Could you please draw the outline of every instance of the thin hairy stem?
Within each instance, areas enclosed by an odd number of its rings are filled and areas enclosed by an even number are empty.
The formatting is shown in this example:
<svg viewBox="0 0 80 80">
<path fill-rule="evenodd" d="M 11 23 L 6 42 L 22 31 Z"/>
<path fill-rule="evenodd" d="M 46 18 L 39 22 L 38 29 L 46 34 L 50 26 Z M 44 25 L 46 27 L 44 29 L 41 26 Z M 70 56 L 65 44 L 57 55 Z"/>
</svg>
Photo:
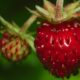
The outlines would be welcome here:
<svg viewBox="0 0 80 80">
<path fill-rule="evenodd" d="M 32 24 L 36 19 L 38 17 L 35 15 L 33 15 L 25 22 L 20 30 L 20 32 L 26 32 L 27 30 Z"/>
<path fill-rule="evenodd" d="M 62 18 L 63 14 L 63 6 L 64 0 L 57 0 L 56 5 L 56 18 L 58 19 Z"/>
</svg>

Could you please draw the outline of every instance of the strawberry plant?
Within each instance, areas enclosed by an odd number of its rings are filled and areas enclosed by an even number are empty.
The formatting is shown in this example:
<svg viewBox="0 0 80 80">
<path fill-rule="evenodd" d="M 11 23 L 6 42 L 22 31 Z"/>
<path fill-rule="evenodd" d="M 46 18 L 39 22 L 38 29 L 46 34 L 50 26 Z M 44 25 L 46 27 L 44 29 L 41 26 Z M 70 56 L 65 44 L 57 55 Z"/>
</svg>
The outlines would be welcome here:
<svg viewBox="0 0 80 80">
<path fill-rule="evenodd" d="M 35 51 L 36 48 L 37 55 L 39 59 L 43 65 L 45 69 L 49 71 L 53 76 L 59 77 L 64 80 L 67 77 L 71 77 L 73 73 L 74 75 L 75 73 L 75 72 L 79 71 L 80 65 L 80 0 L 74 0 L 74 2 L 66 6 L 64 6 L 64 0 L 56 0 L 56 5 L 47 0 L 43 0 L 44 2 L 43 8 L 37 5 L 36 6 L 36 10 L 32 10 L 28 8 L 27 8 L 29 12 L 30 12 L 33 14 L 24 24 L 21 28 L 16 24 L 14 23 L 10 23 L 0 16 L 0 21 L 2 24 L 2 26 L 0 26 L 0 33 L 2 33 L 2 37 L 0 40 L 0 51 L 5 58 L 14 62 L 17 61 L 17 62 L 27 57 L 30 52 L 30 46 L 33 51 Z M 35 39 L 34 38 L 29 32 L 28 34 L 28 29 L 31 25 L 37 18 L 43 19 L 43 20 L 40 25 L 37 29 L 37 33 Z"/>
<path fill-rule="evenodd" d="M 27 30 L 34 21 L 35 19 L 36 21 L 36 16 L 34 15 L 32 15 L 24 24 L 20 30 L 20 28 L 17 24 L 13 23 L 12 24 L 6 21 L 4 18 L 0 17 L 0 21 L 1 21 L 3 25 L 4 26 L 0 27 L 1 30 L 0 31 L 1 32 L 3 36 L 0 40 L 0 50 L 4 56 L 8 59 L 13 61 L 17 61 L 21 60 L 27 56 L 28 56 L 29 52 L 29 47 L 30 47 L 35 51 L 34 47 L 33 46 L 34 44 L 33 43 L 34 39 L 31 34 L 30 36 L 30 33 L 25 34 L 27 33 L 26 32 Z"/>
<path fill-rule="evenodd" d="M 80 16 L 80 1 L 75 1 L 75 2 L 68 5 L 64 7 L 63 5 L 64 1 L 65 0 L 58 0 L 56 1 L 56 5 L 52 4 L 50 1 L 46 0 L 44 0 L 44 8 L 40 7 L 41 6 L 36 5 L 36 10 L 32 10 L 28 8 L 27 8 L 31 13 L 36 15 L 36 16 L 41 18 L 45 20 L 41 23 L 41 24 L 37 30 L 37 35 L 35 39 L 35 46 L 37 53 L 38 56 L 40 60 L 46 69 L 50 71 L 52 74 L 53 75 L 60 77 L 62 77 L 64 80 L 64 77 L 68 77 L 69 76 L 73 73 L 79 69 L 80 65 L 80 18 L 79 20 Z"/>
</svg>

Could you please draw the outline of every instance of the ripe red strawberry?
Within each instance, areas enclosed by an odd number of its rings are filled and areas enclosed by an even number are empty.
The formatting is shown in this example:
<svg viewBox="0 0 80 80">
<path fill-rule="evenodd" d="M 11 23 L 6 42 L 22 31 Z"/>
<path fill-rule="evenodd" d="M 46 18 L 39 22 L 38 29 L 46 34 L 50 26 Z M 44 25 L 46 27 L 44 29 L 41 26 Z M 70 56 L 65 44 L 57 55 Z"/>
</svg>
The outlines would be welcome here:
<svg viewBox="0 0 80 80">
<path fill-rule="evenodd" d="M 43 22 L 41 26 L 38 28 L 37 32 L 37 36 L 35 40 L 35 44 L 38 55 L 41 61 L 48 70 L 52 72 L 51 73 L 62 77 L 65 76 L 67 76 L 75 70 L 78 65 L 80 61 L 80 21 L 75 19 L 76 20 L 66 21 L 62 23 L 54 24 L 52 24 L 48 22 Z"/>
<path fill-rule="evenodd" d="M 30 17 L 28 21 L 27 19 L 27 23 L 26 21 L 25 23 L 21 29 L 15 24 L 11 24 L 9 23 L 1 17 L 0 16 L 0 20 L 3 24 L 5 28 L 6 26 L 6 28 L 0 30 L 1 33 L 2 31 L 3 36 L 0 40 L 0 52 L 8 59 L 12 61 L 17 61 L 21 60 L 26 57 L 27 57 L 27 56 L 29 53 L 29 47 L 30 45 L 33 50 L 34 50 L 33 44 L 34 45 L 33 43 L 34 39 L 35 38 L 31 37 L 33 36 L 27 33 L 27 35 L 25 31 L 27 30 L 27 29 L 32 23 L 36 18 L 34 14 L 33 16 Z"/>
<path fill-rule="evenodd" d="M 35 45 L 37 53 L 38 56 L 40 60 L 43 64 L 45 68 L 46 68 L 54 75 L 61 77 L 70 76 L 71 73 L 75 73 L 73 72 L 78 69 L 80 62 L 80 20 L 77 19 L 78 15 L 76 11 L 76 9 L 77 11 L 79 7 L 80 9 L 80 3 L 78 2 L 74 3 L 70 5 L 69 5 L 63 9 L 63 0 L 57 0 L 56 6 L 51 3 L 47 0 L 44 0 L 44 8 L 42 8 L 38 6 L 36 6 L 37 11 L 33 11 L 29 9 L 28 10 L 37 16 L 42 18 L 46 19 L 46 21 L 40 24 L 42 25 L 38 28 L 37 33 L 37 35 L 35 39 Z M 76 18 L 74 18 L 74 14 L 75 15 L 77 14 Z"/>
</svg>

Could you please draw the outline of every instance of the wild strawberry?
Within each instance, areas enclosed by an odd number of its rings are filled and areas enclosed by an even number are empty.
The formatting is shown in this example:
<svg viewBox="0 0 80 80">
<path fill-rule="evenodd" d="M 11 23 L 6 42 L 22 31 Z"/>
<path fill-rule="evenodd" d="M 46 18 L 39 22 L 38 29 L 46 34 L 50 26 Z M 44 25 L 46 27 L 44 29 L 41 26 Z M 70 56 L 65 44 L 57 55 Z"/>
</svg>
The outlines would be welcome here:
<svg viewBox="0 0 80 80">
<path fill-rule="evenodd" d="M 41 22 L 41 26 L 40 26 L 37 31 L 37 35 L 35 41 L 35 45 L 37 53 L 38 56 L 40 60 L 43 64 L 45 68 L 46 68 L 54 75 L 64 78 L 66 76 L 70 76 L 71 73 L 75 73 L 73 72 L 78 69 L 80 62 L 80 20 L 76 19 L 80 17 L 78 14 L 80 14 L 78 11 L 80 10 L 80 3 L 79 1 L 71 4 L 67 6 L 64 9 L 63 6 L 63 0 L 57 0 L 56 6 L 51 3 L 47 0 L 44 0 L 44 7 L 45 9 L 42 8 L 38 6 L 36 6 L 37 11 L 33 11 L 29 9 L 28 10 L 32 13 L 39 17 L 46 19 L 42 24 Z M 74 16 L 75 15 L 77 16 Z"/>
<path fill-rule="evenodd" d="M 56 24 L 52 24 L 47 22 L 43 22 L 42 25 L 38 28 L 37 32 L 37 36 L 35 40 L 35 44 L 38 55 L 41 61 L 52 73 L 53 74 L 63 77 L 64 76 L 68 76 L 70 72 L 71 73 L 72 73 L 78 64 L 80 60 L 80 35 L 79 36 L 80 32 L 80 24 L 79 26 L 80 21 L 76 20 L 72 20 L 70 21 L 66 21 L 62 23 Z M 78 25 L 75 24 L 77 23 Z"/>
<path fill-rule="evenodd" d="M 21 60 L 21 59 L 26 57 L 28 55 L 29 51 L 29 44 L 24 40 L 23 40 L 17 36 L 10 36 L 9 38 L 5 38 L 3 35 L 3 38 L 0 40 L 2 40 L 1 45 L 1 51 L 5 57 L 12 60 L 13 61 L 17 61 Z M 9 35 L 10 35 L 10 34 L 9 33 Z M 6 35 L 6 37 L 7 37 L 7 36 Z"/>
<path fill-rule="evenodd" d="M 34 15 L 30 17 L 28 21 L 27 19 L 27 23 L 26 21 L 25 23 L 21 29 L 15 24 L 11 24 L 9 23 L 1 17 L 0 16 L 0 20 L 3 24 L 4 25 L 3 29 L 0 30 L 0 31 L 3 35 L 3 36 L 0 40 L 0 50 L 4 56 L 8 59 L 13 61 L 17 61 L 21 60 L 26 57 L 29 53 L 29 47 L 30 45 L 33 50 L 34 50 L 33 44 L 34 45 L 33 43 L 34 39 L 35 38 L 31 37 L 33 36 L 28 33 L 26 35 L 26 32 L 25 32 L 28 28 L 33 22 L 36 18 L 36 16 Z"/>
</svg>

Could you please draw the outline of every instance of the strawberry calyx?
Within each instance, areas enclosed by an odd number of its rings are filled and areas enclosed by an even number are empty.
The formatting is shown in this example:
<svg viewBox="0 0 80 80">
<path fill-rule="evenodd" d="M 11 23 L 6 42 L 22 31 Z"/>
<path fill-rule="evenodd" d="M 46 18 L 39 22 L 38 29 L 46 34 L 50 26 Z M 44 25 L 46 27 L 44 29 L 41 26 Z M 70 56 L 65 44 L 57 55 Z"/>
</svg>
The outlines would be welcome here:
<svg viewBox="0 0 80 80">
<path fill-rule="evenodd" d="M 43 19 L 47 19 L 46 20 L 52 23 L 58 23 L 66 21 L 72 18 L 79 18 L 80 17 L 79 13 L 80 15 L 80 1 L 77 1 L 70 4 L 64 7 L 63 5 L 64 1 L 65 0 L 57 0 L 56 5 L 51 3 L 51 2 L 47 0 L 43 0 L 44 6 L 43 4 L 44 7 L 43 8 L 37 5 L 35 6 L 36 8 L 36 10 L 32 10 L 28 8 L 27 8 L 29 12 L 32 12 L 30 13 L 37 15 L 35 16 L 39 17 Z"/>
</svg>

